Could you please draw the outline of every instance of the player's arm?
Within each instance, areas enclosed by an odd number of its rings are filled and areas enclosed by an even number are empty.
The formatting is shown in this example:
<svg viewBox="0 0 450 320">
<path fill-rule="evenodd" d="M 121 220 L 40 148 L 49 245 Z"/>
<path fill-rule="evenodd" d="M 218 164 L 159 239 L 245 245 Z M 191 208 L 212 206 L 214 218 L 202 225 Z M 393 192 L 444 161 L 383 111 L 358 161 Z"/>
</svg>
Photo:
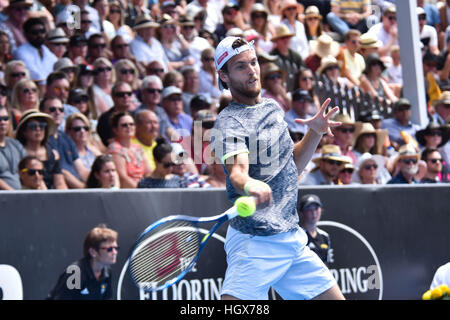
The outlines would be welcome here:
<svg viewBox="0 0 450 320">
<path fill-rule="evenodd" d="M 308 125 L 309 128 L 302 140 L 294 145 L 294 160 L 298 170 L 299 174 L 301 173 L 311 159 L 318 145 L 323 134 L 328 132 L 332 136 L 331 127 L 341 125 L 341 123 L 330 120 L 338 111 L 339 107 L 335 107 L 326 113 L 326 110 L 331 100 L 329 97 L 324 102 L 315 116 L 309 119 L 295 119 L 295 122 Z"/>
<path fill-rule="evenodd" d="M 248 173 L 249 171 L 249 158 L 248 153 L 240 153 L 231 157 L 233 158 L 225 160 L 225 166 L 229 176 L 231 182 L 237 191 L 237 192 L 255 197 L 257 205 L 261 205 L 264 206 L 269 204 L 272 200 L 272 192 L 270 187 L 265 183 L 261 181 L 251 178 Z"/>
</svg>

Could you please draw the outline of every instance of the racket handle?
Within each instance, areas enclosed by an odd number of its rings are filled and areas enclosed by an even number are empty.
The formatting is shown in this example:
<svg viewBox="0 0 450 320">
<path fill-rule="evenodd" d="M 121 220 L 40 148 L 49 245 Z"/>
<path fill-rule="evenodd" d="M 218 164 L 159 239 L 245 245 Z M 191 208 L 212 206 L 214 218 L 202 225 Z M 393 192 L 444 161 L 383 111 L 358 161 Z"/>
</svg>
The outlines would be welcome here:
<svg viewBox="0 0 450 320">
<path fill-rule="evenodd" d="M 256 210 L 256 201 L 254 197 L 252 196 L 241 196 L 243 197 L 239 197 L 235 202 L 234 205 L 239 216 L 244 217 L 244 218 L 253 215 L 253 214 Z"/>
</svg>

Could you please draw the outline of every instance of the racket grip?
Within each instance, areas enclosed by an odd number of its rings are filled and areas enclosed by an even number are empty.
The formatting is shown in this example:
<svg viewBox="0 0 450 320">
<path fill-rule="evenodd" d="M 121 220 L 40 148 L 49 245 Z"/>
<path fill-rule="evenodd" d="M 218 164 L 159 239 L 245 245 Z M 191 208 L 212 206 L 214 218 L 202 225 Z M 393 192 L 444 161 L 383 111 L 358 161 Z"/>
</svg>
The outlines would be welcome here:
<svg viewBox="0 0 450 320">
<path fill-rule="evenodd" d="M 237 199 L 234 204 L 236 208 L 236 210 L 239 216 L 243 217 L 247 217 L 253 215 L 253 214 L 256 210 L 256 199 L 252 196 L 242 196 Z"/>
</svg>

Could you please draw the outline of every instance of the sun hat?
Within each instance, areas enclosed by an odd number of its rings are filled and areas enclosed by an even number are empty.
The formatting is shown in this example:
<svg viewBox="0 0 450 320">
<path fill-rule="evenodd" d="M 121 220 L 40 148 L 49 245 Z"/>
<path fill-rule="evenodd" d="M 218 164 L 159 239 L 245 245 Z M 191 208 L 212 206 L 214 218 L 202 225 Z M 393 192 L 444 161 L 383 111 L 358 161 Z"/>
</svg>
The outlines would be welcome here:
<svg viewBox="0 0 450 320">
<path fill-rule="evenodd" d="M 293 37 L 295 34 L 290 31 L 286 25 L 282 24 L 281 24 L 275 27 L 275 33 L 271 39 L 272 42 L 276 41 L 278 39 L 288 37 Z"/>
<path fill-rule="evenodd" d="M 169 86 L 165 88 L 164 87 L 162 94 L 162 99 L 164 99 L 170 96 L 170 95 L 177 94 L 181 95 L 182 93 L 181 89 L 175 86 Z"/>
<path fill-rule="evenodd" d="M 351 159 L 342 155 L 340 148 L 336 145 L 329 144 L 327 145 L 322 146 L 321 151 L 321 156 L 315 158 L 311 160 L 316 164 L 322 160 L 326 159 L 339 161 L 343 163 L 350 163 Z"/>
<path fill-rule="evenodd" d="M 47 36 L 47 40 L 48 42 L 53 44 L 68 43 L 69 41 L 69 39 L 65 33 L 63 29 L 58 27 L 59 28 L 52 29 L 48 32 Z"/>
<path fill-rule="evenodd" d="M 36 109 L 31 109 L 26 111 L 22 114 L 22 115 L 17 126 L 16 131 L 16 139 L 20 141 L 23 145 L 24 143 L 24 135 L 23 137 L 24 126 L 29 120 L 34 119 L 40 119 L 44 120 L 47 124 L 47 126 L 48 130 L 46 130 L 47 134 L 47 137 L 54 133 L 56 126 L 52 117 L 51 116 Z"/>
<path fill-rule="evenodd" d="M 434 131 L 440 131 L 442 135 L 442 140 L 438 147 L 441 147 L 446 144 L 449 139 L 448 131 L 445 126 L 441 126 L 441 125 L 434 121 L 431 121 L 427 126 L 427 127 L 421 130 L 418 130 L 415 135 L 417 140 L 422 146 L 426 146 L 425 136 Z"/>
<path fill-rule="evenodd" d="M 339 63 L 336 58 L 331 55 L 330 55 L 323 57 L 321 60 L 320 66 L 317 71 L 317 73 L 322 74 L 328 67 L 332 66 L 336 66 L 340 67 Z"/>
<path fill-rule="evenodd" d="M 374 34 L 370 33 L 365 33 L 360 36 L 360 47 L 363 49 L 376 48 L 380 48 L 382 45 L 382 43 Z"/>
<path fill-rule="evenodd" d="M 144 14 L 140 15 L 136 18 L 135 23 L 133 29 L 136 30 L 137 30 L 145 28 L 155 28 L 159 27 L 159 23 L 154 22 L 152 18 L 147 14 Z"/>
<path fill-rule="evenodd" d="M 311 5 L 307 7 L 305 11 L 305 19 L 309 18 L 310 17 L 316 17 L 320 19 L 321 20 L 323 18 L 317 6 L 313 5 Z"/>
<path fill-rule="evenodd" d="M 337 41 L 333 40 L 330 36 L 326 34 L 323 34 L 320 36 L 315 40 L 311 40 L 310 43 L 310 49 L 312 53 L 322 58 L 329 55 L 336 57 L 339 53 L 340 49 L 340 45 Z"/>
</svg>

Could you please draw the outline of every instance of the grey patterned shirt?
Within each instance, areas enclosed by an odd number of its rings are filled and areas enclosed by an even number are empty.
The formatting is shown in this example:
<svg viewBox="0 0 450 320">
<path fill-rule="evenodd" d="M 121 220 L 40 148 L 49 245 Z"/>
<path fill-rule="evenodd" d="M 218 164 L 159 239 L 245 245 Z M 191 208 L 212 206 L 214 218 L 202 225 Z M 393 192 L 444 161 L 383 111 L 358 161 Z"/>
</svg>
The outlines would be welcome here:
<svg viewBox="0 0 450 320">
<path fill-rule="evenodd" d="M 272 99 L 263 98 L 260 104 L 249 106 L 232 102 L 218 115 L 211 136 L 211 146 L 217 159 L 221 159 L 222 164 L 227 164 L 237 154 L 245 152 L 249 154 L 249 175 L 253 178 L 265 182 L 271 187 L 273 195 L 273 203 L 268 207 L 257 211 L 251 217 L 245 218 L 237 217 L 231 221 L 231 226 L 243 233 L 266 236 L 298 229 L 298 215 L 296 209 L 298 190 L 297 186 L 298 172 L 293 157 L 293 142 L 289 134 L 287 124 L 284 120 L 284 113 L 277 103 Z M 227 198 L 233 202 L 240 196 L 231 183 L 228 172 L 225 168 L 227 187 Z"/>
</svg>

